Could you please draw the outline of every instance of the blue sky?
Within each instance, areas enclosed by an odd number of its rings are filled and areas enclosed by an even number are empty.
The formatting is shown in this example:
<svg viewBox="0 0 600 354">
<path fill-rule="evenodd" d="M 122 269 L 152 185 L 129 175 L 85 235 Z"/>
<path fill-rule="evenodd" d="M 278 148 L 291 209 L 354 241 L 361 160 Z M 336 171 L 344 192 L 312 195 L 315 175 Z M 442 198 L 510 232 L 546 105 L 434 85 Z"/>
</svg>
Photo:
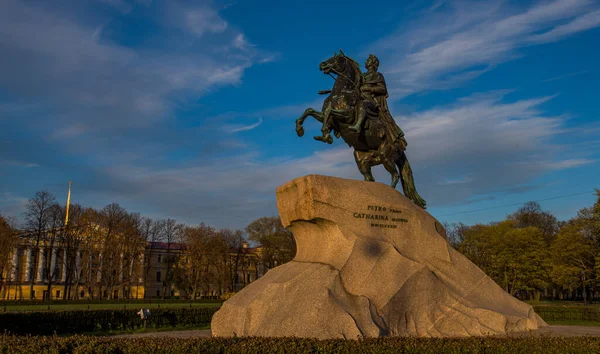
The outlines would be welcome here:
<svg viewBox="0 0 600 354">
<path fill-rule="evenodd" d="M 362 180 L 353 160 L 352 150 L 339 139 L 331 146 L 312 140 L 321 127 L 307 119 L 305 138 L 295 136 L 294 121 L 308 106 L 320 109 L 323 97 L 316 91 L 332 87 L 332 79 L 318 71 L 318 64 L 339 49 L 362 63 L 370 53 L 378 55 L 390 91 L 389 106 L 408 141 L 407 155 L 412 164 L 418 190 L 428 203 L 430 213 L 442 221 L 472 223 L 499 220 L 518 208 L 498 206 L 584 193 L 539 203 L 562 220 L 575 216 L 577 209 L 594 204 L 593 188 L 599 188 L 600 109 L 598 104 L 600 76 L 600 2 L 587 0 L 515 1 L 359 1 L 230 1 L 226 2 L 138 0 L 36 1 L 4 0 L 0 2 L 0 213 L 20 217 L 27 199 L 43 188 L 54 193 L 60 201 L 65 200 L 68 181 L 73 180 L 72 202 L 99 208 L 115 200 L 131 211 L 158 218 L 170 217 L 189 224 L 207 223 L 217 227 L 242 228 L 257 217 L 276 214 L 275 188 L 293 178 L 314 173 Z M 376 180 L 389 184 L 389 176 L 381 166 L 375 168 Z"/>
</svg>

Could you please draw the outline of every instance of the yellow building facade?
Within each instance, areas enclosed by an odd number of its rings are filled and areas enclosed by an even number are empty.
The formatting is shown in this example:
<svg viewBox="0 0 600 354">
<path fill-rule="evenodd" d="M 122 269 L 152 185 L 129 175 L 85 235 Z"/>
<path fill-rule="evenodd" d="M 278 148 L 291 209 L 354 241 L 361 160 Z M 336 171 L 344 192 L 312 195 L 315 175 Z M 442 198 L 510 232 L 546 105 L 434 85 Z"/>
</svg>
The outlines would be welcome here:
<svg viewBox="0 0 600 354">
<path fill-rule="evenodd" d="M 230 274 L 225 278 L 206 283 L 200 290 L 192 292 L 189 288 L 180 288 L 173 276 L 173 269 L 181 270 L 191 266 L 188 252 L 183 244 L 168 244 L 157 242 L 147 243 L 145 248 L 132 255 L 120 254 L 108 259 L 104 247 L 95 245 L 91 250 L 70 250 L 59 237 L 52 244 L 42 241 L 36 248 L 35 239 L 30 235 L 24 234 L 19 236 L 19 241 L 16 247 L 12 250 L 10 264 L 1 276 L 2 286 L 0 293 L 0 300 L 6 300 L 121 299 L 133 299 L 179 297 L 183 298 L 200 297 L 217 297 L 226 292 L 237 291 L 263 275 L 265 270 L 260 261 L 260 248 L 249 248 L 245 242 L 242 249 L 231 250 L 231 262 L 235 262 L 234 274 Z M 107 261 L 111 263 L 110 271 L 105 270 Z M 233 263 L 227 263 L 230 271 Z M 176 268 L 171 260 L 177 261 Z"/>
</svg>

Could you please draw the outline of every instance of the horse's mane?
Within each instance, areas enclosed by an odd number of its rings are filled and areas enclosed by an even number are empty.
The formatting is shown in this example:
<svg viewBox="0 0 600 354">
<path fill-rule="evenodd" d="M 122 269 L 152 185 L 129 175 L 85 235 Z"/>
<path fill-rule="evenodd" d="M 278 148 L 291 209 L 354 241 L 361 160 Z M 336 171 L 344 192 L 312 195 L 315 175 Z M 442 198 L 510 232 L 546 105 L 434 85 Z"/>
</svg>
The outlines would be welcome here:
<svg viewBox="0 0 600 354">
<path fill-rule="evenodd" d="M 344 55 L 345 58 L 347 58 L 353 69 L 355 73 L 357 82 L 355 83 L 359 86 L 358 89 L 361 86 L 362 82 L 362 73 L 360 70 L 360 64 L 353 59 L 349 57 Z"/>
</svg>

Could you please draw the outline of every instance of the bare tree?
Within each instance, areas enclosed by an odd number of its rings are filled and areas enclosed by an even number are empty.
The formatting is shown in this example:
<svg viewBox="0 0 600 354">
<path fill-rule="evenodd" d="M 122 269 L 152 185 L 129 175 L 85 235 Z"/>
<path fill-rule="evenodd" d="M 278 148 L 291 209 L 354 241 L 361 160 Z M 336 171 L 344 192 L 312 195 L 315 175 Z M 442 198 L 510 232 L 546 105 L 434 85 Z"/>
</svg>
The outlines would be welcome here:
<svg viewBox="0 0 600 354">
<path fill-rule="evenodd" d="M 150 218 L 143 218 L 140 224 L 140 235 L 145 241 L 146 247 L 144 253 L 144 260 L 142 272 L 143 272 L 143 279 L 144 285 L 149 285 L 151 281 L 150 273 L 152 264 L 151 258 L 153 250 L 157 243 L 163 240 L 164 220 L 153 220 Z M 148 293 L 144 292 L 144 297 L 146 297 Z"/>
<path fill-rule="evenodd" d="M 167 219 L 163 225 L 163 238 L 167 248 L 167 254 L 165 258 L 166 270 L 166 275 L 163 282 L 163 298 L 167 297 L 167 294 L 171 294 L 172 287 L 175 279 L 175 269 L 179 264 L 181 253 L 181 249 L 183 237 L 184 225 L 178 223 L 172 219 Z"/>
<path fill-rule="evenodd" d="M 228 270 L 228 264 L 230 253 L 230 248 L 224 237 L 218 232 L 207 241 L 207 253 L 210 271 L 210 276 L 209 280 L 212 285 L 216 285 L 219 296 L 224 292 L 226 285 L 230 283 L 228 280 L 229 271 Z"/>
<path fill-rule="evenodd" d="M 540 205 L 536 202 L 530 201 L 525 204 L 514 213 L 508 216 L 508 219 L 514 221 L 516 228 L 536 227 L 541 231 L 546 242 L 549 246 L 551 244 L 559 230 L 559 225 L 556 217 L 549 213 L 542 210 Z"/>
<path fill-rule="evenodd" d="M 178 278 L 178 284 L 181 288 L 185 288 L 194 300 L 202 290 L 209 291 L 211 283 L 211 270 L 208 251 L 211 239 L 215 239 L 216 230 L 213 228 L 203 223 L 195 227 L 186 227 L 185 232 L 188 262 L 186 268 L 180 274 Z"/>
<path fill-rule="evenodd" d="M 55 204 L 55 196 L 47 191 L 38 191 L 34 197 L 30 198 L 26 206 L 25 219 L 25 229 L 32 234 L 34 243 L 33 245 L 34 257 L 33 266 L 30 272 L 30 299 L 33 299 L 33 289 L 36 278 L 36 272 L 39 262 L 40 248 L 40 244 L 43 240 L 44 235 L 51 219 L 51 206 Z"/>
<path fill-rule="evenodd" d="M 65 285 L 63 295 L 63 299 L 72 299 L 72 287 L 75 286 L 75 298 L 78 298 L 77 290 L 80 282 L 81 268 L 81 260 L 83 240 L 88 226 L 88 216 L 90 212 L 77 204 L 71 204 L 69 211 L 69 222 L 63 227 L 62 238 L 64 250 L 64 258 L 63 266 L 66 267 L 65 272 Z"/>
<path fill-rule="evenodd" d="M 244 275 L 248 267 L 246 250 L 243 246 L 245 240 L 243 231 L 239 230 L 221 229 L 218 234 L 228 246 L 228 252 L 225 256 L 228 274 L 227 272 L 229 284 L 229 290 L 234 292 L 238 290 L 238 285 L 240 282 L 239 275 L 241 271 Z M 243 278 L 241 282 L 244 282 L 245 278 Z"/>
<path fill-rule="evenodd" d="M 126 297 L 131 298 L 131 285 L 138 285 L 137 278 L 135 275 L 135 267 L 137 256 L 143 252 L 145 248 L 145 240 L 141 231 L 142 217 L 137 213 L 130 213 L 124 222 L 122 232 L 124 236 L 121 253 L 123 255 L 120 268 L 120 278 L 127 291 Z"/>
<path fill-rule="evenodd" d="M 122 242 L 126 236 L 123 233 L 128 215 L 127 211 L 117 203 L 111 203 L 103 208 L 99 213 L 98 223 L 100 227 L 102 238 L 100 249 L 98 269 L 99 273 L 99 284 L 98 289 L 101 297 L 108 298 L 113 298 L 112 289 L 121 283 L 119 277 L 120 271 Z"/>
<path fill-rule="evenodd" d="M 65 217 L 65 209 L 58 204 L 53 204 L 49 209 L 50 216 L 48 226 L 48 232 L 45 233 L 45 243 L 48 254 L 47 255 L 47 261 L 45 265 L 45 273 L 48 277 L 47 294 L 46 300 L 52 300 L 52 295 L 51 291 L 54 279 L 58 277 L 58 267 L 54 265 L 58 263 L 59 259 L 54 259 L 54 246 L 62 235 Z M 63 257 L 56 254 L 56 258 L 61 257 L 60 261 Z"/>
<path fill-rule="evenodd" d="M 470 227 L 460 222 L 458 223 L 451 223 L 453 224 L 444 223 L 444 228 L 446 229 L 448 242 L 455 248 L 458 249 L 463 241 L 465 234 Z"/>
<path fill-rule="evenodd" d="M 17 256 L 12 252 L 16 252 L 16 249 L 18 238 L 15 233 L 11 220 L 6 218 L 0 214 L 0 293 L 2 293 L 3 288 L 6 286 L 7 282 L 11 280 L 11 273 L 15 271 L 13 261 L 13 257 Z M 6 291 L 6 296 L 8 296 L 8 291 Z"/>
<path fill-rule="evenodd" d="M 296 246 L 294 238 L 290 231 L 283 227 L 280 218 L 276 216 L 270 217 L 263 217 L 255 220 L 249 224 L 246 229 L 249 239 L 259 243 L 262 249 L 262 260 L 264 265 L 269 269 L 288 262 L 292 260 L 296 253 Z"/>
</svg>

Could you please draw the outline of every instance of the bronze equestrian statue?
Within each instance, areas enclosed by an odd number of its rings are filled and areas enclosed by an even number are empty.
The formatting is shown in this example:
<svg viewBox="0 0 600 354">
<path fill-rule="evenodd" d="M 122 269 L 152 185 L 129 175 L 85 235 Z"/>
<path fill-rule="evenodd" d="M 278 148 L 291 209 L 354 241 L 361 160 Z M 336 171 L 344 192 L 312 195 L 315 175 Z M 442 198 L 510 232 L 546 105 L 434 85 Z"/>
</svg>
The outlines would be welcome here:
<svg viewBox="0 0 600 354">
<path fill-rule="evenodd" d="M 296 132 L 301 138 L 304 134 L 303 122 L 310 115 L 323 124 L 321 136 L 315 136 L 314 139 L 332 144 L 333 140 L 331 132 L 339 139 L 340 135 L 348 145 L 354 148 L 354 155 L 359 171 L 363 174 L 365 181 L 375 181 L 370 167 L 382 164 L 392 176 L 391 186 L 395 188 L 400 179 L 405 196 L 424 209 L 426 204 L 416 190 L 410 165 L 405 154 L 407 144 L 402 131 L 395 122 L 389 111 L 387 104 L 388 93 L 383 75 L 378 72 L 379 60 L 372 53 L 366 61 L 366 73 L 362 73 L 357 62 L 347 56 L 341 51 L 320 64 L 320 70 L 328 75 L 337 74 L 332 90 L 321 90 L 318 94 L 329 94 L 325 100 L 321 112 L 308 108 L 301 117 L 296 120 Z"/>
</svg>

